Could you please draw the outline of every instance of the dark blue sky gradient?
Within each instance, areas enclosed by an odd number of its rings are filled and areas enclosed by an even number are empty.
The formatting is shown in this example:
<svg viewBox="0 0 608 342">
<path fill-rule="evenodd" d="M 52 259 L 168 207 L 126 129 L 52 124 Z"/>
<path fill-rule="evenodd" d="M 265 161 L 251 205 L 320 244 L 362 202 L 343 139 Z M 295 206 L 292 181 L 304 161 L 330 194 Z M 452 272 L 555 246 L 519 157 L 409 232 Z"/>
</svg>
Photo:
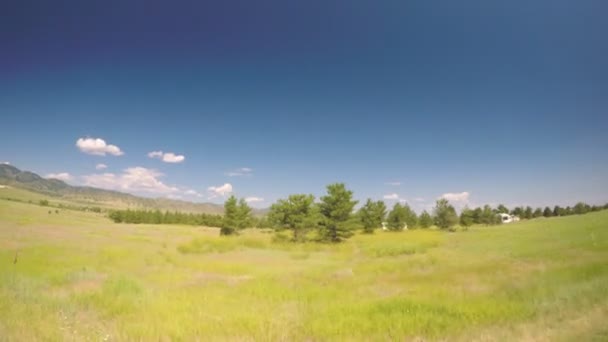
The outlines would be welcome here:
<svg viewBox="0 0 608 342">
<path fill-rule="evenodd" d="M 141 166 L 161 170 L 164 183 L 205 191 L 206 187 L 230 182 L 238 195 L 265 197 L 265 205 L 292 192 L 320 193 L 329 181 L 346 181 L 360 198 L 396 193 L 422 209 L 443 193 L 469 191 L 471 204 L 497 203 L 542 205 L 586 200 L 592 202 L 608 201 L 608 38 L 607 3 L 603 1 L 265 1 L 177 2 L 159 1 L 107 1 L 94 4 L 86 1 L 11 1 L 0 6 L 0 109 L 5 144 L 0 145 L 0 158 L 41 173 L 68 172 L 77 177 L 95 172 L 90 166 L 103 161 L 117 174 L 126 167 Z M 77 137 L 101 137 L 126 151 L 123 157 L 95 157 L 82 154 L 74 146 Z M 184 154 L 187 162 L 171 166 L 147 159 L 146 152 L 160 149 Z M 226 178 L 225 171 L 245 166 L 256 170 L 251 178 Z M 386 186 L 390 181 L 401 181 L 401 187 Z"/>
</svg>

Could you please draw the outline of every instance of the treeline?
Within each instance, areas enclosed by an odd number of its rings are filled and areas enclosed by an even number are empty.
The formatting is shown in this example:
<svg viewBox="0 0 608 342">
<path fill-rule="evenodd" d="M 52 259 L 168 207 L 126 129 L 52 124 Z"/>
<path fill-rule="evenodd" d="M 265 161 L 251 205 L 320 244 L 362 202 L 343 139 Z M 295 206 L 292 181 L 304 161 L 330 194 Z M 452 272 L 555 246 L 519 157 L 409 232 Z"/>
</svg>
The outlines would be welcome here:
<svg viewBox="0 0 608 342">
<path fill-rule="evenodd" d="M 224 215 L 197 214 L 152 210 L 117 210 L 110 212 L 109 216 L 114 222 L 160 224 L 183 224 L 219 227 L 221 235 L 234 235 L 247 228 L 272 228 L 279 232 L 287 231 L 291 233 L 290 240 L 298 242 L 310 240 L 330 242 L 339 242 L 349 238 L 357 230 L 361 230 L 365 233 L 372 233 L 376 230 L 382 228 L 392 231 L 401 231 L 407 229 L 436 227 L 449 230 L 458 225 L 466 227 L 476 224 L 487 225 L 501 224 L 502 220 L 499 214 L 504 213 L 513 215 L 523 219 L 581 214 L 608 208 L 608 204 L 601 206 L 591 206 L 581 202 L 572 207 L 538 208 L 534 210 L 530 207 L 517 207 L 510 210 L 505 205 L 498 205 L 495 209 L 488 205 L 476 208 L 463 208 L 459 214 L 447 199 L 438 199 L 430 212 L 425 210 L 419 215 L 407 204 L 396 203 L 389 211 L 384 202 L 368 199 L 357 211 L 353 210 L 359 201 L 353 200 L 353 192 L 347 189 L 343 183 L 336 183 L 327 186 L 327 194 L 317 200 L 312 194 L 294 194 L 279 200 L 271 206 L 268 214 L 262 218 L 253 217 L 252 210 L 244 200 L 232 196 L 224 203 Z"/>
<path fill-rule="evenodd" d="M 108 216 L 116 223 L 154 224 L 172 224 L 199 225 L 213 227 L 221 227 L 223 222 L 223 216 L 221 215 L 188 213 L 154 210 L 134 210 L 129 209 L 125 210 L 114 210 L 110 212 Z"/>
<path fill-rule="evenodd" d="M 591 206 L 583 202 L 579 202 L 573 207 L 568 206 L 566 207 L 554 206 L 553 208 L 547 207 L 534 209 L 529 206 L 525 207 L 517 207 L 510 211 L 510 213 L 523 219 L 528 219 L 542 217 L 550 217 L 559 216 L 578 215 L 585 214 L 589 212 L 593 212 L 605 209 L 608 209 L 608 204 L 601 206 L 595 205 Z M 505 212 L 509 212 L 503 205 Z"/>
</svg>

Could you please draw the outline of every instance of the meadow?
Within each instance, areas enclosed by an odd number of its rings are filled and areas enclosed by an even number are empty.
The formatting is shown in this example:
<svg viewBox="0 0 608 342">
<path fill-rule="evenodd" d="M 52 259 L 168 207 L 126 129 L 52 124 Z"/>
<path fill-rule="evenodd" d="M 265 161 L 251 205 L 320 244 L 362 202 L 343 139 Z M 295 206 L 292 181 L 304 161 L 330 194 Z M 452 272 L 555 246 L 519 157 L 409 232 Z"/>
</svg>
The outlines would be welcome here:
<svg viewBox="0 0 608 342">
<path fill-rule="evenodd" d="M 379 231 L 372 235 L 359 234 L 342 244 L 276 242 L 271 231 L 251 229 L 236 237 L 219 237 L 219 229 L 187 226 L 114 224 L 103 214 L 43 207 L 35 204 L 0 199 L 0 341 L 181 341 L 231 340 L 236 341 L 421 340 L 488 341 L 578 341 L 608 340 L 608 211 L 564 217 L 544 218 L 491 227 L 477 226 L 453 233 L 430 229 L 391 233 Z"/>
</svg>

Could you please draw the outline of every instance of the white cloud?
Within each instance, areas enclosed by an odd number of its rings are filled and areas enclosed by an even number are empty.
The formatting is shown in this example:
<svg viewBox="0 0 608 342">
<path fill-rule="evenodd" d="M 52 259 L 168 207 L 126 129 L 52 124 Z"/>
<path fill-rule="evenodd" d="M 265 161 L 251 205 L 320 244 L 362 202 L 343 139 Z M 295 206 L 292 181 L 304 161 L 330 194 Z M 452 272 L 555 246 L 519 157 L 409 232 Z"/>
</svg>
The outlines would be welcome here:
<svg viewBox="0 0 608 342">
<path fill-rule="evenodd" d="M 465 191 L 466 192 L 456 193 L 445 193 L 440 196 L 440 198 L 446 199 L 446 200 L 454 202 L 468 202 L 470 195 L 470 193 Z"/>
<path fill-rule="evenodd" d="M 98 170 L 102 170 L 107 168 L 108 166 L 106 164 L 100 163 L 98 164 L 94 167 Z"/>
<path fill-rule="evenodd" d="M 225 174 L 230 177 L 249 176 L 251 176 L 253 172 L 253 169 L 248 167 L 243 167 L 241 168 L 226 172 Z"/>
<path fill-rule="evenodd" d="M 124 170 L 122 174 L 106 173 L 83 176 L 84 184 L 90 186 L 120 191 L 133 192 L 143 192 L 157 194 L 167 194 L 178 193 L 179 189 L 175 187 L 167 185 L 159 179 L 163 174 L 155 170 L 141 167 L 132 167 Z"/>
<path fill-rule="evenodd" d="M 397 181 L 393 182 L 386 182 L 385 185 L 396 186 L 400 186 L 401 184 L 401 182 Z"/>
<path fill-rule="evenodd" d="M 389 200 L 399 200 L 400 198 L 398 194 L 394 193 L 390 194 L 387 194 L 383 196 L 384 199 Z"/>
<path fill-rule="evenodd" d="M 202 199 L 203 195 L 196 191 L 192 189 L 189 189 L 185 191 L 184 194 L 190 196 L 195 196 Z"/>
<path fill-rule="evenodd" d="M 69 173 L 65 172 L 60 172 L 62 173 L 51 173 L 46 175 L 45 178 L 50 179 L 56 179 L 64 181 L 67 181 L 72 179 L 72 177 Z"/>
<path fill-rule="evenodd" d="M 163 151 L 155 151 L 147 153 L 149 158 L 154 158 L 162 160 L 163 162 L 170 163 L 180 163 L 184 161 L 185 160 L 185 156 L 181 155 L 177 155 L 171 152 L 164 153 Z"/>
<path fill-rule="evenodd" d="M 10 165 L 10 162 L 6 161 L 5 161 L 0 164 L 9 165 Z"/>
<path fill-rule="evenodd" d="M 418 198 L 414 198 L 414 201 L 419 202 L 425 202 L 425 199 L 420 197 L 416 197 Z"/>
<path fill-rule="evenodd" d="M 220 196 L 224 197 L 229 194 L 232 193 L 233 189 L 232 185 L 230 183 L 226 183 L 218 187 L 212 186 L 207 189 L 210 193 L 210 198 L 214 198 L 218 196 Z"/>
<path fill-rule="evenodd" d="M 263 198 L 255 197 L 251 196 L 253 197 L 249 197 L 245 198 L 245 201 L 248 203 L 263 202 L 264 200 Z"/>
<path fill-rule="evenodd" d="M 119 147 L 114 145 L 108 144 L 102 139 L 98 138 L 81 138 L 77 140 L 76 145 L 82 152 L 93 155 L 106 156 L 104 155 L 108 154 L 116 156 L 120 156 L 124 154 Z"/>
</svg>

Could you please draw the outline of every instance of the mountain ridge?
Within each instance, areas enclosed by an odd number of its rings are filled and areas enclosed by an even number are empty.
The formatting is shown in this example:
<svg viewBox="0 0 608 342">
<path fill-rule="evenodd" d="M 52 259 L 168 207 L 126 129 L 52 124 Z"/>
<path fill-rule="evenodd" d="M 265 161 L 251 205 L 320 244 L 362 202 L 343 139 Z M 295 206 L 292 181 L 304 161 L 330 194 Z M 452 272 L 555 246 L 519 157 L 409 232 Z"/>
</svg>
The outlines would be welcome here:
<svg viewBox="0 0 608 342">
<path fill-rule="evenodd" d="M 115 207 L 120 207 L 167 210 L 196 213 L 223 214 L 223 205 L 208 202 L 204 203 L 198 203 L 182 200 L 162 198 L 150 198 L 138 196 L 113 190 L 109 190 L 86 186 L 76 186 L 70 185 L 61 180 L 55 179 L 46 179 L 35 173 L 30 171 L 23 171 L 12 165 L 6 164 L 0 164 L 0 184 L 11 186 L 54 197 L 69 200 L 85 201 L 94 204 Z"/>
</svg>

